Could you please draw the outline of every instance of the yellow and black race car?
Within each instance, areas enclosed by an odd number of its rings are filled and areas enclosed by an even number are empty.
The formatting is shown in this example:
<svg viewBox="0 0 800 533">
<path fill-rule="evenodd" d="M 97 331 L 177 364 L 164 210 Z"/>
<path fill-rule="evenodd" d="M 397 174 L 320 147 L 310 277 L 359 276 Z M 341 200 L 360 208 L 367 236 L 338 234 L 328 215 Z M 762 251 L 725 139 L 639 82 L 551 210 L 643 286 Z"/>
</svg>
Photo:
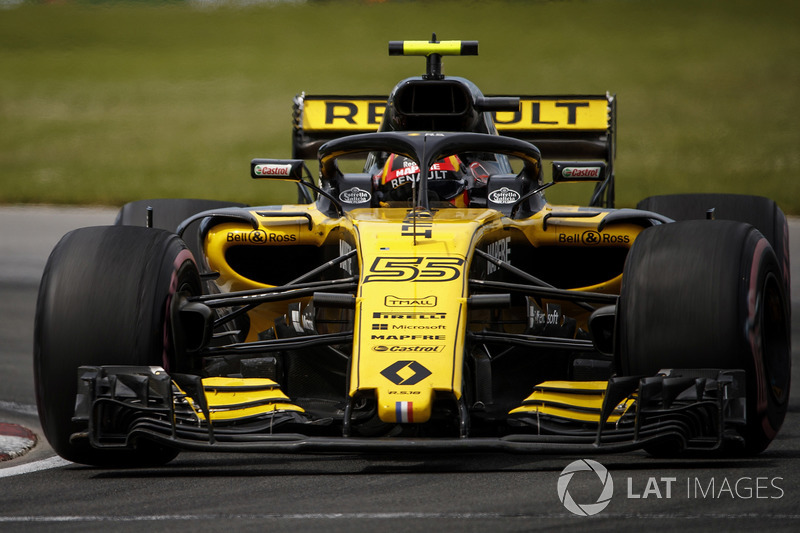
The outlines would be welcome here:
<svg viewBox="0 0 800 533">
<path fill-rule="evenodd" d="M 532 453 L 610 453 L 642 448 L 654 454 L 703 453 L 759 453 L 776 437 L 787 408 L 790 380 L 788 230 L 783 212 L 767 198 L 732 195 L 675 195 L 646 198 L 634 209 L 614 209 L 615 96 L 486 96 L 470 80 L 442 75 L 442 56 L 477 54 L 477 42 L 438 40 L 391 42 L 390 54 L 426 57 L 426 74 L 401 81 L 388 97 L 299 95 L 294 102 L 293 159 L 253 159 L 250 178 L 297 182 L 299 200 L 293 205 L 250 206 L 190 199 L 143 200 L 124 205 L 114 226 L 83 228 L 67 234 L 53 250 L 42 279 L 36 314 L 34 359 L 38 407 L 45 435 L 65 459 L 88 464 L 157 464 L 169 461 L 181 450 L 284 452 L 500 451 Z M 547 187 L 570 182 L 594 182 L 594 192 L 586 206 L 552 206 L 543 195 Z M 304 161 L 318 158 L 318 180 L 311 175 Z M 545 178 L 544 159 L 552 166 L 552 180 Z"/>
</svg>

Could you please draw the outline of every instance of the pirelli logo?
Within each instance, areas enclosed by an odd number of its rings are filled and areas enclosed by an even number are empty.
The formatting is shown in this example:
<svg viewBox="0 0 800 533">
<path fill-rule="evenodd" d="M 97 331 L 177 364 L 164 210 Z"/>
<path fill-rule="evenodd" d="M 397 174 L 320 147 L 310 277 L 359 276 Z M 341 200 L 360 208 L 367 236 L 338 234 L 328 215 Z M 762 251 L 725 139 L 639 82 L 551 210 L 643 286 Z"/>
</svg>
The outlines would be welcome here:
<svg viewBox="0 0 800 533">
<path fill-rule="evenodd" d="M 494 118 L 498 130 L 519 131 L 544 131 L 548 130 L 587 131 L 606 131 L 609 126 L 608 100 L 604 97 L 593 96 L 589 97 L 521 97 L 519 112 L 493 112 Z M 306 96 L 303 105 L 303 128 L 308 131 L 342 131 L 363 132 L 376 131 L 380 125 L 385 110 L 386 100 L 378 97 L 324 97 Z"/>
</svg>

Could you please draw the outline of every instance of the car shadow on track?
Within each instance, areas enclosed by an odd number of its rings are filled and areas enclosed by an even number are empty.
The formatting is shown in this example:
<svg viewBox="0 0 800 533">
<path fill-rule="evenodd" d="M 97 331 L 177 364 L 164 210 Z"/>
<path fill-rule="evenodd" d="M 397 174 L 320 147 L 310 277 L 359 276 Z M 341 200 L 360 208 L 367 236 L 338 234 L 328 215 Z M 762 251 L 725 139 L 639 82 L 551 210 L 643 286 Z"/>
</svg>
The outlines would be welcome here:
<svg viewBox="0 0 800 533">
<path fill-rule="evenodd" d="M 76 470 L 95 471 L 90 477 L 98 479 L 152 478 L 191 478 L 238 477 L 383 475 L 432 473 L 441 474 L 521 472 L 558 472 L 579 456 L 513 456 L 492 454 L 479 456 L 472 455 L 444 456 L 394 455 L 390 457 L 380 456 L 281 456 L 259 457 L 237 455 L 225 457 L 203 457 L 196 454 L 185 454 L 166 466 L 157 468 L 113 469 L 77 466 L 67 467 Z M 603 455 L 590 457 L 602 462 L 609 470 L 646 471 L 667 470 L 714 470 L 724 471 L 777 468 L 785 459 L 797 458 L 800 454 L 775 451 L 752 458 L 710 458 L 706 456 L 684 457 L 673 459 L 653 458 L 643 453 L 620 456 Z"/>
</svg>

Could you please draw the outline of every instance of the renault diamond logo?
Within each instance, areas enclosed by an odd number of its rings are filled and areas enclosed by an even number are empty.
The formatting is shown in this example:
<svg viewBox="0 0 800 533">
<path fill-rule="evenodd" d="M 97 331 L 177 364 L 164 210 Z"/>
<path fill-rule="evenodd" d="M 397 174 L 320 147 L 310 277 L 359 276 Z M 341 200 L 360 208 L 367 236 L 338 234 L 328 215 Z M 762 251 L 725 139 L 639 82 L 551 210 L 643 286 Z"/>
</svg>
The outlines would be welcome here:
<svg viewBox="0 0 800 533">
<path fill-rule="evenodd" d="M 432 374 L 432 372 L 416 361 L 398 361 L 382 371 L 381 374 L 393 383 L 397 385 L 414 385 L 420 382 Z"/>
</svg>

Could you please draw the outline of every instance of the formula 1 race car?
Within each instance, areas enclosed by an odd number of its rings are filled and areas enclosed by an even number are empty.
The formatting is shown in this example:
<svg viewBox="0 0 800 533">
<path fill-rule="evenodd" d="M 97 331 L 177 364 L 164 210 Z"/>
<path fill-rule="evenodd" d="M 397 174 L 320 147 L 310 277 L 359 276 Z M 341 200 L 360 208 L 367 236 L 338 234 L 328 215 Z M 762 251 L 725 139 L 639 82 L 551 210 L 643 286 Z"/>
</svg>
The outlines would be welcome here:
<svg viewBox="0 0 800 533">
<path fill-rule="evenodd" d="M 477 54 L 477 41 L 436 41 L 390 42 L 390 54 L 426 57 L 426 74 L 401 81 L 387 97 L 298 95 L 294 101 L 293 159 L 252 159 L 250 178 L 296 182 L 298 203 L 255 207 L 207 200 L 173 199 L 141 200 L 123 206 L 114 226 L 78 229 L 65 235 L 51 254 L 42 279 L 36 314 L 34 359 L 38 410 L 46 437 L 60 456 L 84 464 L 146 465 L 166 463 L 181 450 L 271 452 L 500 451 L 534 453 L 604 453 L 643 449 L 658 456 L 685 452 L 755 454 L 765 449 L 779 430 L 787 409 L 790 381 L 789 262 L 787 221 L 773 200 L 727 194 L 675 195 L 646 198 L 634 209 L 614 209 L 616 99 L 614 95 L 486 96 L 470 80 L 442 75 L 442 56 Z M 587 206 L 551 206 L 543 196 L 547 187 L 574 182 L 594 184 Z M 304 162 L 318 158 L 318 182 Z M 545 179 L 544 160 L 552 167 L 552 181 Z"/>
</svg>

